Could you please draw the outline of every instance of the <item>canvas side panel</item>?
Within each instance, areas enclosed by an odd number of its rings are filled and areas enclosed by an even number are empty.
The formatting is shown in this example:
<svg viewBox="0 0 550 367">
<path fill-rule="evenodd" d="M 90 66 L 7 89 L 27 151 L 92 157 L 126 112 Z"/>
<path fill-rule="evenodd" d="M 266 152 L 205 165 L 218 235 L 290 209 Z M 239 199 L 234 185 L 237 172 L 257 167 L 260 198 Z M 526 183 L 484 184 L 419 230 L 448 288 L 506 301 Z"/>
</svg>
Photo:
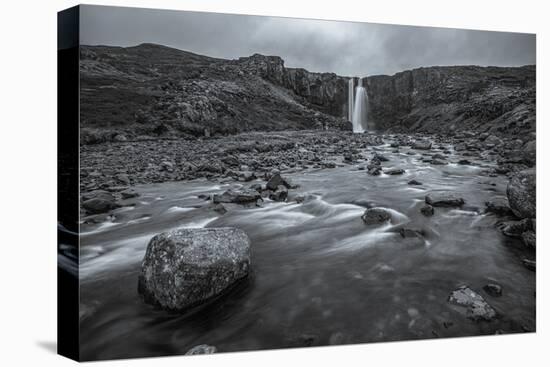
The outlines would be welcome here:
<svg viewBox="0 0 550 367">
<path fill-rule="evenodd" d="M 57 292 L 58 308 L 58 337 L 57 341 L 59 354 L 75 360 L 79 360 L 79 286 L 78 275 L 79 253 L 79 6 L 58 13 L 58 123 L 57 131 L 58 145 L 58 288 Z"/>
</svg>

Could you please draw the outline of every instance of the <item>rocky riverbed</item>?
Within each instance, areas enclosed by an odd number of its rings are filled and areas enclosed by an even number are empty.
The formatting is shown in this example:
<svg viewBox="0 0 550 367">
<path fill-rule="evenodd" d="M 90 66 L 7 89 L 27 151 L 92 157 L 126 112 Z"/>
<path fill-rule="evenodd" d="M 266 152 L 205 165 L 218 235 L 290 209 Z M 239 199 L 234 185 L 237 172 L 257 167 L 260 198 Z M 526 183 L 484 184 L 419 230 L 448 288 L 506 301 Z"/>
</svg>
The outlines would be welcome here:
<svg viewBox="0 0 550 367">
<path fill-rule="evenodd" d="M 81 331 L 83 359 L 95 359 L 245 350 L 535 331 L 535 268 L 536 228 L 534 196 L 535 136 L 509 138 L 486 134 L 461 133 L 452 135 L 360 134 L 331 130 L 240 134 L 236 136 L 193 139 L 123 141 L 81 146 Z M 224 282 L 203 287 L 192 306 L 187 308 L 188 299 L 165 298 L 174 289 L 172 282 L 151 283 L 155 262 L 165 256 L 158 249 L 207 235 L 209 242 L 229 237 L 224 253 L 235 255 L 240 271 L 232 274 L 227 262 L 200 260 L 210 268 L 223 269 Z M 200 241 L 191 245 L 195 254 L 207 255 Z M 147 290 L 138 291 L 138 279 L 147 276 Z M 175 304 L 186 306 L 174 313 Z M 238 228 L 235 240 L 230 228 Z M 211 230 L 219 227 L 223 235 Z"/>
</svg>

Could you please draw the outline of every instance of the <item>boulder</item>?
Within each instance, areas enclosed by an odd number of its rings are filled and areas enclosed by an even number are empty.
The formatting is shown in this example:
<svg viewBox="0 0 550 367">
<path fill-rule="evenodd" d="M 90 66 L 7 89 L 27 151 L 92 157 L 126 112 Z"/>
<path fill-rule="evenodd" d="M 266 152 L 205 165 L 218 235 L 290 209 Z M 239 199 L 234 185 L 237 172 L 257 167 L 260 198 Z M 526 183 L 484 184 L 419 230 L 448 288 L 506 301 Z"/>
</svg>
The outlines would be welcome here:
<svg viewBox="0 0 550 367">
<path fill-rule="evenodd" d="M 367 209 L 361 217 L 365 224 L 369 225 L 373 224 L 377 224 L 385 222 L 391 219 L 391 214 L 387 211 L 385 209 L 379 208 L 370 208 L 372 209 Z"/>
<path fill-rule="evenodd" d="M 507 195 L 510 207 L 515 215 L 520 218 L 536 218 L 536 168 L 531 168 L 519 172 L 512 176 L 507 187 Z"/>
<path fill-rule="evenodd" d="M 139 193 L 133 189 L 130 188 L 120 192 L 122 199 L 127 199 L 137 197 L 139 196 Z"/>
<path fill-rule="evenodd" d="M 485 213 L 493 213 L 499 216 L 504 216 L 512 214 L 512 212 L 508 204 L 508 200 L 505 198 L 496 198 L 489 201 L 485 202 Z"/>
<path fill-rule="evenodd" d="M 521 237 L 524 232 L 529 231 L 533 229 L 532 225 L 532 221 L 528 219 L 523 219 L 520 221 L 512 221 L 502 222 L 498 223 L 498 227 L 504 235 L 511 237 Z"/>
<path fill-rule="evenodd" d="M 291 188 L 291 183 L 280 175 L 279 173 L 276 173 L 269 179 L 266 185 L 267 189 L 275 191 L 276 189 L 277 191 L 278 186 L 282 185 L 286 187 L 287 189 Z"/>
<path fill-rule="evenodd" d="M 216 194 L 213 197 L 213 203 L 230 203 L 243 204 L 254 203 L 261 198 L 261 194 L 257 191 L 252 189 L 246 189 L 232 190 L 230 189 L 220 195 Z"/>
<path fill-rule="evenodd" d="M 475 321 L 483 320 L 488 321 L 495 319 L 497 315 L 495 310 L 485 301 L 483 297 L 467 286 L 462 286 L 451 293 L 448 299 L 448 302 L 466 308 L 466 317 Z"/>
<path fill-rule="evenodd" d="M 236 228 L 185 228 L 159 234 L 150 239 L 142 264 L 138 284 L 138 291 L 143 297 L 145 302 L 167 310 L 182 311 L 202 303 L 222 294 L 238 281 L 248 275 L 250 264 L 250 240 L 244 231 Z"/>
<path fill-rule="evenodd" d="M 83 201 L 81 206 L 89 213 L 94 214 L 98 214 L 107 212 L 111 210 L 119 207 L 115 200 L 114 196 L 101 195 L 97 197 Z"/>
<path fill-rule="evenodd" d="M 412 147 L 413 149 L 424 150 L 430 150 L 432 146 L 432 142 L 427 140 L 418 140 L 420 141 L 415 141 Z"/>
<path fill-rule="evenodd" d="M 460 207 L 465 203 L 464 199 L 451 192 L 445 191 L 441 191 L 439 192 L 433 192 L 428 194 L 425 198 L 425 202 L 435 207 Z"/>
<path fill-rule="evenodd" d="M 384 171 L 385 174 L 390 175 L 400 175 L 405 173 L 405 170 L 401 169 L 391 169 Z"/>
<path fill-rule="evenodd" d="M 288 195 L 288 190 L 285 186 L 281 185 L 279 185 L 276 190 L 270 193 L 269 198 L 272 200 L 281 202 L 286 200 Z"/>
<path fill-rule="evenodd" d="M 422 183 L 414 179 L 412 181 L 411 179 L 408 183 L 408 185 L 422 185 Z"/>
<path fill-rule="evenodd" d="M 434 215 L 434 210 L 433 206 L 429 205 L 430 204 L 425 204 L 420 208 L 420 212 L 425 216 L 429 217 Z"/>
<path fill-rule="evenodd" d="M 495 283 L 489 283 L 483 287 L 483 290 L 488 294 L 494 297 L 498 297 L 502 296 L 502 287 L 499 285 Z"/>
</svg>

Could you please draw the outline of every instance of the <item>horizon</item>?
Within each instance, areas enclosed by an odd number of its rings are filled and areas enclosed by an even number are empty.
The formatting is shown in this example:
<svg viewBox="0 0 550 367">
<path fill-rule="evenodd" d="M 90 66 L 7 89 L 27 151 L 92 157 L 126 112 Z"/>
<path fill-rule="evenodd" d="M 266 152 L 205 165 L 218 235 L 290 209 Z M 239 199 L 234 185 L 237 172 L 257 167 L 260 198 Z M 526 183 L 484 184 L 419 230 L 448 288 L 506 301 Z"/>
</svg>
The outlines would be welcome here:
<svg viewBox="0 0 550 367">
<path fill-rule="evenodd" d="M 240 58 L 244 58 L 251 57 L 256 54 L 267 57 L 278 57 L 282 59 L 285 68 L 298 69 L 304 69 L 309 72 L 322 74 L 326 73 L 335 74 L 342 77 L 355 78 L 365 78 L 379 76 L 393 76 L 397 74 L 418 69 L 427 68 L 435 68 L 440 67 L 444 68 L 461 67 L 497 68 L 513 68 L 536 67 L 536 63 L 519 65 L 487 65 L 465 64 L 443 65 L 424 65 L 408 69 L 397 71 L 391 74 L 369 74 L 364 76 L 354 75 L 343 75 L 330 71 L 313 71 L 303 67 L 297 66 L 288 66 L 285 59 L 279 55 L 270 54 L 264 54 L 257 52 L 244 56 L 239 56 L 236 58 L 222 58 L 204 54 L 191 50 L 182 49 L 174 46 L 149 42 L 144 42 L 133 45 L 123 46 L 101 44 L 81 44 L 78 46 L 91 47 L 101 47 L 124 48 L 122 49 L 139 47 L 145 45 L 151 45 L 163 47 L 204 57 L 221 60 L 230 61 L 238 60 Z"/>
<path fill-rule="evenodd" d="M 153 43 L 214 58 L 234 59 L 255 53 L 280 56 L 285 62 L 286 67 L 307 69 L 312 72 L 328 72 L 347 76 L 370 75 L 392 75 L 402 71 L 431 66 L 446 66 L 517 67 L 536 64 L 536 34 L 386 24 L 231 14 L 105 6 L 81 5 L 81 40 L 83 45 L 100 45 L 118 47 L 130 47 L 144 43 Z"/>
</svg>

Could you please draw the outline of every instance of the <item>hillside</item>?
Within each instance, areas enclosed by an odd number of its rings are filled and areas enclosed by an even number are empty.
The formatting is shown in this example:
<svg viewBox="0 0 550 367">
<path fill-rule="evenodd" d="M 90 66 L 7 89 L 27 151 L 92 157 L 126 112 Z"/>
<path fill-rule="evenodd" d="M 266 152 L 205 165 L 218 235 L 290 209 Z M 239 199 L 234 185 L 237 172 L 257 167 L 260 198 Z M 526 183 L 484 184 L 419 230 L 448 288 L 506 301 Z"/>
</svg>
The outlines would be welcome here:
<svg viewBox="0 0 550 367">
<path fill-rule="evenodd" d="M 215 134 L 231 134 L 249 131 L 267 131 L 334 128 L 351 129 L 347 120 L 348 86 L 349 78 L 330 73 L 314 73 L 300 68 L 286 68 L 281 57 L 256 54 L 234 60 L 217 59 L 154 44 L 143 44 L 133 47 L 81 46 L 81 137 L 83 143 L 87 143 L 143 137 L 201 136 Z M 535 66 L 501 68 L 497 67 L 455 66 L 451 67 L 430 67 L 401 72 L 391 76 L 371 76 L 362 79 L 369 97 L 369 128 L 383 131 L 436 133 L 466 130 L 509 135 L 525 134 L 535 131 Z"/>
</svg>

